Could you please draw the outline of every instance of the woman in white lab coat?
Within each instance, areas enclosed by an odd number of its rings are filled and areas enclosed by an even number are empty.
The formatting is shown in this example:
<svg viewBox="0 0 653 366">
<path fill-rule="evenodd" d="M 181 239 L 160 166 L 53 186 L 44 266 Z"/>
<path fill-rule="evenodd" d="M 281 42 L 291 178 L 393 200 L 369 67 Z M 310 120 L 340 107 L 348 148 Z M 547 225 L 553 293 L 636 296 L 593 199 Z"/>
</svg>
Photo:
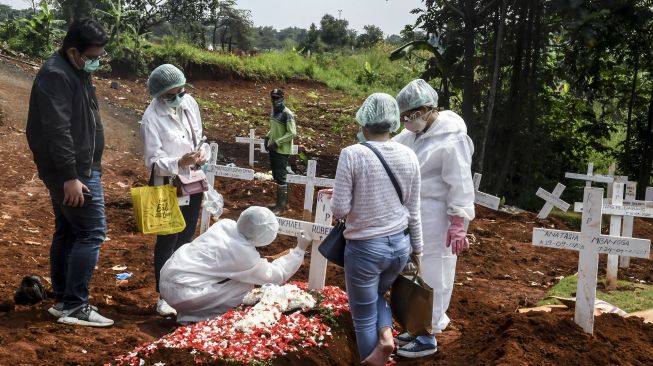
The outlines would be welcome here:
<svg viewBox="0 0 653 366">
<path fill-rule="evenodd" d="M 141 135 L 143 143 L 145 164 L 153 176 L 154 185 L 165 184 L 178 175 L 190 175 L 190 170 L 205 163 L 210 153 L 207 144 L 202 144 L 202 124 L 198 104 L 184 89 L 186 81 L 182 71 L 170 64 L 165 64 L 156 68 L 151 74 L 148 80 L 148 90 L 153 99 L 144 114 L 141 123 Z M 187 227 L 178 234 L 158 235 L 154 251 L 154 263 L 156 287 L 158 293 L 160 270 L 173 252 L 183 245 L 191 241 L 197 225 L 203 194 L 199 193 L 188 196 L 179 197 L 179 204 Z M 157 312 L 163 316 L 175 314 L 175 310 L 168 305 L 163 299 L 159 298 L 156 307 Z"/>
<path fill-rule="evenodd" d="M 474 148 L 463 119 L 453 111 L 437 111 L 437 93 L 426 81 L 419 79 L 413 81 L 401 90 L 396 98 L 399 106 L 405 129 L 392 139 L 409 147 L 415 152 L 420 163 L 421 180 L 420 203 L 424 242 L 422 262 L 422 278 L 433 288 L 434 294 L 432 325 L 434 333 L 440 333 L 446 328 L 450 321 L 446 313 L 452 295 L 457 257 L 464 250 L 468 248 L 464 221 L 473 219 L 475 215 L 474 204 L 474 189 L 471 171 L 471 160 Z M 403 357 L 415 358 L 435 353 L 437 349 L 437 343 L 434 336 L 413 337 L 406 333 L 395 338 L 396 343 L 401 346 L 397 353 Z"/>
<path fill-rule="evenodd" d="M 242 212 L 237 222 L 229 219 L 222 219 L 189 244 L 183 246 L 174 253 L 161 270 L 161 295 L 177 312 L 177 322 L 183 324 L 207 320 L 222 314 L 241 303 L 245 295 L 257 285 L 269 283 L 280 285 L 286 282 L 299 268 L 303 262 L 306 246 L 292 248 L 289 253 L 271 262 L 261 257 L 256 248 L 268 245 L 277 237 L 278 225 L 275 215 L 267 208 L 253 206 Z M 310 245 L 310 240 L 303 240 L 301 245 Z"/>
</svg>

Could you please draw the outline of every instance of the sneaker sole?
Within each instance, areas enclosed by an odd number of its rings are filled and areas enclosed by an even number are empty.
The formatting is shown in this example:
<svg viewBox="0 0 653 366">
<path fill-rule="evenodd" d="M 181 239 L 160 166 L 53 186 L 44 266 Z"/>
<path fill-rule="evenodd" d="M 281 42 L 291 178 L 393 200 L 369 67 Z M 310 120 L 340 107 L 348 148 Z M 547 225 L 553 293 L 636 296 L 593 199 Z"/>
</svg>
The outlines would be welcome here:
<svg viewBox="0 0 653 366">
<path fill-rule="evenodd" d="M 394 338 L 394 340 L 395 344 L 399 347 L 402 347 L 410 343 L 413 340 L 409 341 L 403 341 L 397 338 Z"/>
<path fill-rule="evenodd" d="M 59 323 L 73 325 L 77 325 L 93 327 L 107 327 L 112 325 L 114 324 L 113 320 L 111 323 L 98 323 L 86 321 L 77 318 L 67 317 L 61 317 L 58 321 Z"/>
<path fill-rule="evenodd" d="M 53 308 L 51 308 L 47 310 L 50 315 L 54 317 L 59 318 L 63 315 L 63 311 L 60 311 Z"/>
<path fill-rule="evenodd" d="M 407 358 L 418 358 L 428 356 L 436 353 L 437 351 L 437 346 L 435 349 L 427 350 L 419 352 L 411 352 L 403 351 L 400 349 L 397 351 L 397 355 Z"/>
</svg>

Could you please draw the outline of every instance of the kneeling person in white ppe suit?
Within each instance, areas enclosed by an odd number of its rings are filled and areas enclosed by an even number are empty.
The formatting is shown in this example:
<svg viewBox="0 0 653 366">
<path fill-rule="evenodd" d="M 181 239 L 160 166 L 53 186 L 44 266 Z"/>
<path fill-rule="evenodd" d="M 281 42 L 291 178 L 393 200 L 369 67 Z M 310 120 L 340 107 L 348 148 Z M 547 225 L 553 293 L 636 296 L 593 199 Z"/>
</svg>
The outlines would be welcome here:
<svg viewBox="0 0 653 366">
<path fill-rule="evenodd" d="M 401 90 L 396 98 L 399 106 L 405 129 L 392 139 L 409 147 L 415 152 L 420 163 L 421 180 L 420 201 L 424 243 L 422 262 L 422 277 L 434 290 L 432 321 L 433 333 L 440 333 L 446 328 L 450 320 L 446 313 L 452 295 L 457 257 L 469 246 L 466 236 L 464 220 L 471 220 L 475 217 L 474 202 L 474 189 L 471 171 L 471 160 L 474 148 L 463 119 L 452 111 L 437 112 L 438 94 L 425 80 L 418 79 L 413 81 Z M 413 337 L 405 333 L 395 338 L 396 343 L 402 347 L 397 352 L 400 356 L 413 358 L 425 356 L 437 352 L 436 336 Z"/>
<path fill-rule="evenodd" d="M 257 285 L 269 283 L 283 285 L 299 268 L 303 262 L 306 247 L 296 247 L 287 254 L 271 262 L 261 257 L 256 248 L 268 245 L 276 238 L 279 225 L 275 216 L 268 208 L 253 206 L 242 212 L 237 222 L 229 219 L 222 219 L 193 241 L 177 250 L 162 268 L 160 288 L 162 297 L 177 311 L 177 322 L 183 324 L 207 320 L 222 314 L 241 303 L 245 295 Z M 310 241 L 305 240 L 306 245 L 310 245 Z"/>
</svg>

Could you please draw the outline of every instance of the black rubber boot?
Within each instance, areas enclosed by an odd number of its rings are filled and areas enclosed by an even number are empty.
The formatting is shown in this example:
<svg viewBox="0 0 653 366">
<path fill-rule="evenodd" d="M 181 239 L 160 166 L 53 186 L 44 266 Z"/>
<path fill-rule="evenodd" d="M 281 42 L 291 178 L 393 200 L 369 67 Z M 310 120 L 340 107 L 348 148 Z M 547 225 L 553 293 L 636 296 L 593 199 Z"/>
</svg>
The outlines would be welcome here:
<svg viewBox="0 0 653 366">
<path fill-rule="evenodd" d="M 277 201 L 275 206 L 272 210 L 274 214 L 279 214 L 283 212 L 287 209 L 288 197 L 288 186 L 287 184 L 285 185 L 277 185 Z"/>
</svg>

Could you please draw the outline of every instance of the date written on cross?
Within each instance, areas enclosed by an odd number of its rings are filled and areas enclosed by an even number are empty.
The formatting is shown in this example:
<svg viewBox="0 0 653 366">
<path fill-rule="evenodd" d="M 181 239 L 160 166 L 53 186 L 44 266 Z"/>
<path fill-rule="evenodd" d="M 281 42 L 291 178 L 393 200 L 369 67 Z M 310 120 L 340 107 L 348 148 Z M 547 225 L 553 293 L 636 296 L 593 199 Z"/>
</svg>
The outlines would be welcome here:
<svg viewBox="0 0 653 366">
<path fill-rule="evenodd" d="M 603 254 L 622 255 L 641 258 L 649 258 L 650 254 L 650 246 L 649 241 L 641 239 L 614 237 L 603 235 L 591 237 L 584 241 L 580 234 L 572 232 L 548 229 L 536 228 L 533 233 L 533 243 L 537 246 L 563 249 L 567 249 L 579 251 L 584 250 L 586 245 L 592 245 L 598 252 Z"/>
</svg>

